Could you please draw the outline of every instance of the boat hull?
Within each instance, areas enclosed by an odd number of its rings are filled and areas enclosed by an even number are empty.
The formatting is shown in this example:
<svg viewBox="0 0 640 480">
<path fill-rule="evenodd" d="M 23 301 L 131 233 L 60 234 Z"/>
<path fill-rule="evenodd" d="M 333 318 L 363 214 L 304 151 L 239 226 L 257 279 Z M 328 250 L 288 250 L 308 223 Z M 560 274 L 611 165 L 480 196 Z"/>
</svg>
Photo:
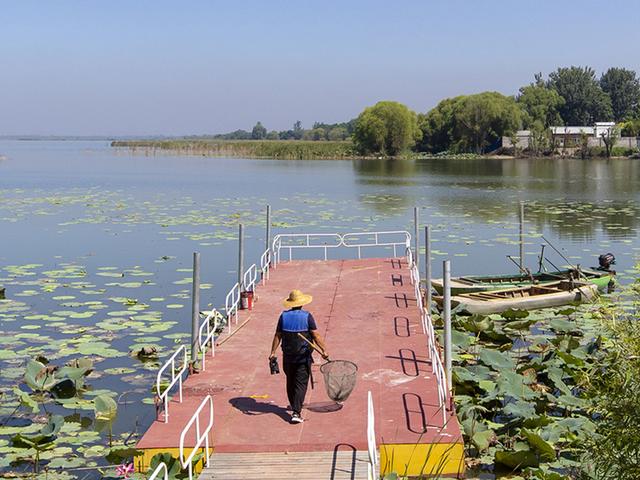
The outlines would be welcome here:
<svg viewBox="0 0 640 480">
<path fill-rule="evenodd" d="M 518 289 L 508 289 L 491 292 L 477 292 L 470 294 L 453 295 L 451 299 L 452 307 L 457 308 L 460 313 L 489 315 L 487 314 L 501 313 L 510 309 L 516 309 L 531 310 L 563 306 L 575 302 L 582 302 L 594 300 L 598 293 L 597 285 L 589 283 L 581 285 L 569 290 L 557 290 L 553 288 L 547 288 L 541 285 L 538 290 L 549 290 L 549 293 L 538 294 L 529 296 L 518 296 L 518 292 L 525 292 L 533 287 L 529 287 Z M 503 293 L 514 293 L 513 297 L 505 298 L 498 297 Z M 442 296 L 434 297 L 438 305 L 442 306 Z"/>
<path fill-rule="evenodd" d="M 486 291 L 525 287 L 533 284 L 530 277 L 523 275 L 496 275 L 494 276 L 482 276 L 456 277 L 451 279 L 451 294 L 456 295 Z M 583 270 L 583 273 L 587 276 L 588 282 L 596 285 L 599 291 L 606 291 L 609 287 L 611 282 L 615 281 L 613 273 L 607 272 L 601 272 L 593 270 Z M 542 273 L 533 274 L 534 282 L 541 285 L 554 283 L 563 278 L 567 279 L 572 271 L 568 269 L 554 272 Z M 443 295 L 443 282 L 441 278 L 432 280 L 432 285 L 439 295 Z"/>
</svg>

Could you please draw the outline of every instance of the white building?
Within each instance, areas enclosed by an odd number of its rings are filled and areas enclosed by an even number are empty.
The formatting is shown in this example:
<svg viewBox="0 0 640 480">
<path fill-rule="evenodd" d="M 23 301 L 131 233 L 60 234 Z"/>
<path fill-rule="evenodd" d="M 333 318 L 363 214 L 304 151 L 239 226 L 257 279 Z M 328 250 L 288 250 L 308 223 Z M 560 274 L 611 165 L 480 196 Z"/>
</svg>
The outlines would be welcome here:
<svg viewBox="0 0 640 480">
<path fill-rule="evenodd" d="M 554 126 L 550 127 L 553 143 L 559 148 L 574 148 L 580 146 L 583 136 L 587 136 L 589 145 L 599 144 L 603 136 L 608 137 L 615 128 L 615 122 L 595 122 L 594 126 Z"/>
</svg>

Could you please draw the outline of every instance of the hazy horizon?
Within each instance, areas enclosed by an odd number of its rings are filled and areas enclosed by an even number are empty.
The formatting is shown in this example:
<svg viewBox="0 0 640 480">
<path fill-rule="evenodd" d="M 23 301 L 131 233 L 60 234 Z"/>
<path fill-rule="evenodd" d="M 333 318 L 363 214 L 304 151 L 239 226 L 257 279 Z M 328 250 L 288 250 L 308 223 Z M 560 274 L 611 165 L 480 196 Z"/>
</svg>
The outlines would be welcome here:
<svg viewBox="0 0 640 480">
<path fill-rule="evenodd" d="M 0 76 L 0 136 L 170 136 L 211 134 L 250 128 L 259 120 L 270 130 L 288 129 L 298 119 L 308 128 L 315 121 L 331 123 L 353 119 L 364 108 L 380 100 L 397 100 L 422 113 L 444 98 L 492 89 L 512 96 L 538 72 L 546 74 L 560 66 L 589 65 L 599 73 L 614 65 L 640 71 L 640 58 L 636 52 L 640 37 L 637 27 L 637 5 L 629 0 L 608 2 L 607 7 L 596 1 L 542 2 L 517 6 L 505 0 L 429 2 L 409 1 L 394 5 L 384 1 L 325 2 L 322 7 L 296 3 L 247 1 L 240 4 L 198 1 L 181 4 L 162 1 L 91 3 L 67 1 L 41 3 L 30 1 L 3 4 L 4 23 L 0 38 L 3 72 Z"/>
</svg>

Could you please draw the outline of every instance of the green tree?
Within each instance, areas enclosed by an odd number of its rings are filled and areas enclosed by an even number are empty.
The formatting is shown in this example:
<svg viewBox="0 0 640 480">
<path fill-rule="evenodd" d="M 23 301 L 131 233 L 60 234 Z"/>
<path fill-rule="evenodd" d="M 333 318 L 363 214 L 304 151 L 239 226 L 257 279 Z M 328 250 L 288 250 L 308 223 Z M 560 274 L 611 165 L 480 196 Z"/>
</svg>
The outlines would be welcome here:
<svg viewBox="0 0 640 480">
<path fill-rule="evenodd" d="M 420 128 L 422 132 L 422 138 L 418 145 L 418 151 L 437 153 L 452 149 L 453 137 L 453 132 L 455 128 L 455 110 L 456 106 L 464 97 L 459 95 L 458 97 L 450 98 L 443 100 L 434 108 L 426 114 L 420 114 L 418 120 Z"/>
<path fill-rule="evenodd" d="M 328 133 L 328 139 L 332 141 L 340 141 L 344 140 L 348 137 L 348 133 L 346 127 L 344 127 L 339 126 L 331 129 Z"/>
<path fill-rule="evenodd" d="M 256 125 L 252 128 L 251 138 L 255 140 L 260 140 L 266 138 L 267 134 L 267 132 L 266 128 L 262 125 L 260 121 L 258 121 Z"/>
<path fill-rule="evenodd" d="M 278 140 L 280 137 L 278 132 L 274 130 L 272 130 L 267 134 L 266 139 L 271 140 Z"/>
<path fill-rule="evenodd" d="M 419 119 L 423 137 L 419 147 L 423 151 L 436 152 L 448 151 L 455 152 L 468 152 L 483 153 L 487 147 L 493 144 L 503 136 L 510 136 L 521 126 L 522 114 L 514 98 L 505 96 L 497 92 L 486 92 L 475 95 L 461 96 L 443 100 L 433 109 Z"/>
<path fill-rule="evenodd" d="M 541 154 L 549 151 L 551 144 L 551 133 L 548 127 L 544 125 L 541 121 L 537 120 L 532 123 L 529 127 L 531 134 L 529 148 L 536 154 Z"/>
<path fill-rule="evenodd" d="M 562 125 L 562 118 L 560 115 L 559 110 L 565 102 L 557 91 L 549 88 L 544 83 L 541 74 L 537 74 L 535 78 L 535 82 L 520 88 L 517 101 L 523 112 L 523 127 L 530 129 L 537 122 L 541 124 L 545 127 L 549 127 L 555 125 Z"/>
<path fill-rule="evenodd" d="M 631 120 L 624 122 L 620 125 L 621 129 L 621 135 L 629 137 L 636 137 L 640 136 L 640 117 L 639 119 Z"/>
<path fill-rule="evenodd" d="M 396 156 L 412 148 L 420 138 L 421 132 L 418 127 L 416 114 L 407 107 L 397 102 L 389 101 L 382 101 L 371 107 L 366 108 L 358 117 L 354 133 L 354 143 L 358 151 L 363 154 L 378 154 Z"/>
<path fill-rule="evenodd" d="M 619 138 L 619 132 L 618 128 L 611 128 L 601 134 L 601 137 L 605 146 L 605 153 L 607 158 L 610 158 L 617 139 Z"/>
<path fill-rule="evenodd" d="M 304 134 L 304 130 L 302 126 L 302 122 L 300 120 L 296 120 L 298 121 L 294 122 L 293 129 L 293 137 L 298 140 L 302 139 L 302 138 Z"/>
<path fill-rule="evenodd" d="M 558 108 L 565 125 L 573 125 L 577 126 L 590 125 L 598 121 L 607 121 L 612 119 L 613 113 L 609 96 L 602 90 L 593 70 L 589 67 L 573 67 L 561 68 L 551 73 L 546 84 L 548 88 L 555 90 L 564 100 L 564 104 Z"/>
<path fill-rule="evenodd" d="M 302 139 L 308 141 L 320 141 L 326 139 L 326 131 L 322 128 L 314 128 L 309 130 L 305 130 L 303 134 Z"/>
<path fill-rule="evenodd" d="M 635 71 L 622 68 L 610 68 L 602 76 L 600 80 L 600 85 L 603 91 L 608 94 L 611 100 L 614 120 L 618 122 L 631 119 L 639 114 L 640 102 L 640 82 L 637 77 Z"/>
<path fill-rule="evenodd" d="M 496 92 L 486 92 L 465 97 L 459 102 L 455 112 L 455 127 L 454 134 L 458 144 L 458 149 L 471 150 L 478 154 L 484 153 L 487 147 L 503 136 L 509 136 L 521 126 L 521 112 L 513 97 L 508 97 Z"/>
</svg>

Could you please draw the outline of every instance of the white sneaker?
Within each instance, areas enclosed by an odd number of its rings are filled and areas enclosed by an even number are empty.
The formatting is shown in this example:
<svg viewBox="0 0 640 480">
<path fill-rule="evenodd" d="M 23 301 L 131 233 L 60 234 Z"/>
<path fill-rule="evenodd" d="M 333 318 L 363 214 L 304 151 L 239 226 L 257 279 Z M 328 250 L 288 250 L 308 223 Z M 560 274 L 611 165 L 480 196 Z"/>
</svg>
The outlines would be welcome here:
<svg viewBox="0 0 640 480">
<path fill-rule="evenodd" d="M 293 413 L 291 417 L 291 423 L 296 423 L 294 424 L 303 423 L 304 421 L 304 420 L 299 414 L 295 413 Z"/>
</svg>

